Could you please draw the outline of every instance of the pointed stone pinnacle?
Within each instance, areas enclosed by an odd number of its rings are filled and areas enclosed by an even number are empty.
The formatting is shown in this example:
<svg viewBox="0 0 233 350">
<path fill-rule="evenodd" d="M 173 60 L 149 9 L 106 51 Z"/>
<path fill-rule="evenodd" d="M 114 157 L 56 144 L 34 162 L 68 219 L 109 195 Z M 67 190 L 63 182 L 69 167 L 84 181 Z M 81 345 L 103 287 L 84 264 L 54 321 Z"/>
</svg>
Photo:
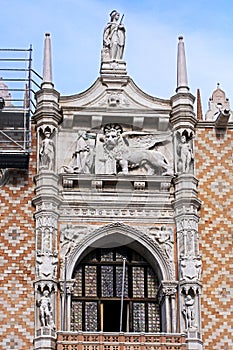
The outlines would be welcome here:
<svg viewBox="0 0 233 350">
<path fill-rule="evenodd" d="M 177 87 L 176 92 L 185 92 L 189 91 L 187 74 L 186 61 L 185 54 L 185 50 L 184 46 L 183 37 L 181 36 L 179 36 L 177 60 Z"/>
<path fill-rule="evenodd" d="M 48 33 L 45 34 L 44 49 L 44 55 L 43 74 L 43 84 L 42 82 L 43 87 L 50 88 L 48 87 L 53 88 L 52 77 L 52 67 L 51 48 L 51 43 L 50 34 Z"/>
</svg>

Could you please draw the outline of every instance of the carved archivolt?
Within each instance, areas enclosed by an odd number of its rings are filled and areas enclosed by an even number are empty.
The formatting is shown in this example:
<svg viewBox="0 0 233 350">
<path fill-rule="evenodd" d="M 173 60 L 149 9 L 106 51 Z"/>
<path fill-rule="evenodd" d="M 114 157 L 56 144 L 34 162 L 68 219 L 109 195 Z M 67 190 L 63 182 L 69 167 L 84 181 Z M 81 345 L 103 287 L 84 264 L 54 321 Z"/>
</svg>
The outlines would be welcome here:
<svg viewBox="0 0 233 350">
<path fill-rule="evenodd" d="M 67 255 L 67 279 L 71 279 L 73 270 L 78 260 L 87 248 L 94 247 L 107 247 L 127 244 L 131 244 L 135 247 L 141 248 L 145 254 L 153 260 L 154 264 L 158 267 L 161 279 L 166 280 L 174 280 L 174 265 L 169 258 L 166 251 L 157 240 L 150 237 L 149 232 L 145 231 L 140 231 L 130 226 L 120 223 L 114 223 L 109 225 L 103 226 L 93 231 L 84 228 L 82 234 L 79 226 L 76 232 L 75 226 L 68 228 L 73 231 L 73 233 L 67 233 L 66 229 L 62 234 L 63 235 L 62 240 L 61 255 L 62 261 Z M 63 271 L 61 271 L 61 275 L 63 275 Z"/>
</svg>

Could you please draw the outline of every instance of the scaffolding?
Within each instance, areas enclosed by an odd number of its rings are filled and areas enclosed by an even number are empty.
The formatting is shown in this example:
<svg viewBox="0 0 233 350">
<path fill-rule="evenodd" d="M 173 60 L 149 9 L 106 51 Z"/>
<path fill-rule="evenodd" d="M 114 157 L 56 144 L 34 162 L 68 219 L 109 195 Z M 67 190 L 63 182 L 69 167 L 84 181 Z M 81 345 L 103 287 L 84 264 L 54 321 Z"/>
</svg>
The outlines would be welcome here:
<svg viewBox="0 0 233 350">
<path fill-rule="evenodd" d="M 31 118 L 35 109 L 34 97 L 35 93 L 34 89 L 39 90 L 41 86 L 42 77 L 32 69 L 32 48 L 30 45 L 29 49 L 0 49 L 0 169 L 11 168 L 15 168 L 28 169 L 29 158 L 31 147 Z"/>
</svg>

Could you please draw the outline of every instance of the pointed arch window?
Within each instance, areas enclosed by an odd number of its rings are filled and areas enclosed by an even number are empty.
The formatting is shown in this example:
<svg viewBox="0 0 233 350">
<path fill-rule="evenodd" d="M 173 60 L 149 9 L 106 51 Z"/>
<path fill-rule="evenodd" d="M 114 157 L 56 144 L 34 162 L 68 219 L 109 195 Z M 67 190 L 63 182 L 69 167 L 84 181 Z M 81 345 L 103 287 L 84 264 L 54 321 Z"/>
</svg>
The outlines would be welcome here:
<svg viewBox="0 0 233 350">
<path fill-rule="evenodd" d="M 74 271 L 73 276 L 75 283 L 71 301 L 71 331 L 92 331 L 119 332 L 120 328 L 120 317 L 122 288 L 123 264 L 123 258 L 126 258 L 125 271 L 123 314 L 122 332 L 160 332 L 160 312 L 157 300 L 158 284 L 158 277 L 152 268 L 144 258 L 129 247 L 115 247 L 117 248 L 104 249 L 100 248 L 96 249 L 87 255 L 76 267 Z"/>
</svg>

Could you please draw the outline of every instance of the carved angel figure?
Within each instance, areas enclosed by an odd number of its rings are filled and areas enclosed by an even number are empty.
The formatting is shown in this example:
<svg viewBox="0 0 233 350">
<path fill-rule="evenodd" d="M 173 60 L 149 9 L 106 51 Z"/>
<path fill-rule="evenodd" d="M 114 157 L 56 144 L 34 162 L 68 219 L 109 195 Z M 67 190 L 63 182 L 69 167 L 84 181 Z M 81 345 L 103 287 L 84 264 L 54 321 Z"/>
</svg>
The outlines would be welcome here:
<svg viewBox="0 0 233 350">
<path fill-rule="evenodd" d="M 107 124 L 104 128 L 104 135 L 103 135 L 97 139 L 96 153 L 95 170 L 96 174 L 118 174 L 116 173 L 128 174 L 129 169 L 143 168 L 146 174 L 151 175 L 155 174 L 164 175 L 172 175 L 173 172 L 165 156 L 160 152 L 155 149 L 155 146 L 161 143 L 169 142 L 170 133 L 161 133 L 163 134 L 135 131 L 123 132 L 122 127 L 118 124 Z"/>
<path fill-rule="evenodd" d="M 61 250 L 60 252 L 62 257 L 66 256 L 72 251 L 75 246 L 75 244 L 83 238 L 88 231 L 86 226 L 73 226 L 72 224 L 68 224 L 63 228 L 61 230 L 60 242 L 61 244 Z"/>
<path fill-rule="evenodd" d="M 183 173 L 189 173 L 190 169 L 191 169 L 191 165 L 194 159 L 191 141 L 193 137 L 192 132 L 188 137 L 188 132 L 185 130 L 182 134 L 178 133 L 177 134 L 178 143 L 177 148 L 177 153 L 178 157 L 177 168 L 178 172 Z"/>
</svg>

